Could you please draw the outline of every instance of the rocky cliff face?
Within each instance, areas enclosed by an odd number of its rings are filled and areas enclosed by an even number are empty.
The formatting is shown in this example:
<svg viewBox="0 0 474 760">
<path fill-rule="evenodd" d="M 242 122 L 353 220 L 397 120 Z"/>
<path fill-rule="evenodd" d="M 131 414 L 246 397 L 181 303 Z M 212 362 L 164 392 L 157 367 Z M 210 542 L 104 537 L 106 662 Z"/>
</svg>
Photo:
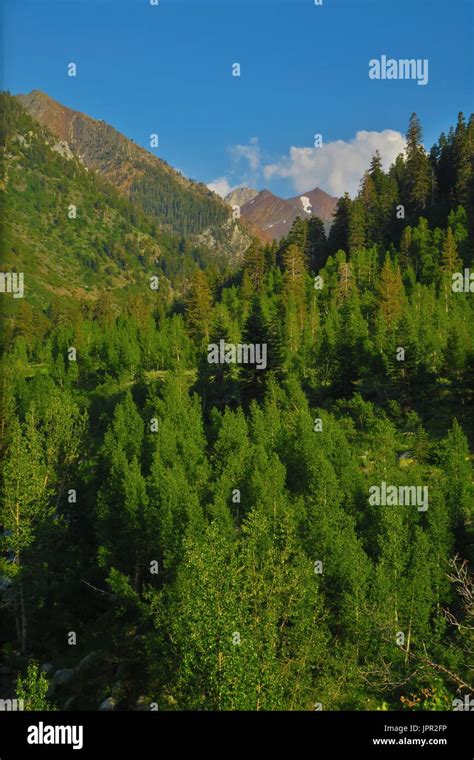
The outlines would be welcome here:
<svg viewBox="0 0 474 760">
<path fill-rule="evenodd" d="M 225 201 L 231 206 L 237 205 L 242 206 L 253 198 L 258 195 L 258 191 L 254 189 L 246 187 L 240 187 L 232 191 L 225 197 Z"/>
<path fill-rule="evenodd" d="M 218 227 L 212 227 L 208 228 L 196 237 L 196 243 L 214 252 L 226 255 L 228 258 L 237 263 L 241 262 L 245 252 L 249 247 L 252 242 L 252 232 L 244 225 L 230 219 Z"/>
</svg>

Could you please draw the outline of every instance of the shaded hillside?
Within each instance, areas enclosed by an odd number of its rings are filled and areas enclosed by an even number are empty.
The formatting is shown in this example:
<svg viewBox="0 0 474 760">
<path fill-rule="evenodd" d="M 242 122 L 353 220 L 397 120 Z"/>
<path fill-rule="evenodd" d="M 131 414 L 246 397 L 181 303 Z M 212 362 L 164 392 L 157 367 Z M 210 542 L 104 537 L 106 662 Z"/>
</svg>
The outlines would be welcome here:
<svg viewBox="0 0 474 760">
<path fill-rule="evenodd" d="M 30 114 L 43 125 L 49 128 L 60 140 L 65 142 L 87 168 L 99 173 L 122 193 L 126 195 L 147 213 L 155 217 L 160 226 L 183 235 L 188 235 L 200 232 L 212 225 L 223 223 L 231 215 L 227 205 L 204 185 L 187 179 L 161 159 L 139 146 L 106 123 L 64 106 L 39 90 L 34 90 L 28 94 L 21 94 L 16 97 Z"/>
<path fill-rule="evenodd" d="M 16 99 L 7 94 L 1 94 L 2 124 L 2 225 L 1 248 L 3 271 L 25 272 L 25 302 L 44 306 L 57 297 L 84 303 L 96 301 L 104 291 L 108 291 L 114 300 L 123 300 L 134 287 L 149 291 L 149 279 L 152 274 L 165 275 L 177 288 L 199 264 L 209 264 L 205 252 L 180 244 L 179 239 L 159 230 L 155 222 L 98 175 L 87 170 L 69 150 L 67 144 L 59 140 L 29 115 Z M 19 302 L 7 297 L 3 302 L 8 310 Z M 218 257 L 214 255 L 212 263 L 216 263 Z"/>
</svg>

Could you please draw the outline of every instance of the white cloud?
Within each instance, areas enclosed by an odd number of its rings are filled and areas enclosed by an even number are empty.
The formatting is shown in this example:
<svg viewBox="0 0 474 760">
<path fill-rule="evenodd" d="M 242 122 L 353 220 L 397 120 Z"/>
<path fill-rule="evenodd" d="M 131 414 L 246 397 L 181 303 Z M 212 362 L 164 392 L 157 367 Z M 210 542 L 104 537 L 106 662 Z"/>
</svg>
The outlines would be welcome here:
<svg viewBox="0 0 474 760">
<path fill-rule="evenodd" d="M 398 154 L 404 152 L 406 142 L 404 136 L 396 131 L 387 129 L 380 132 L 358 131 L 354 138 L 348 141 L 339 140 L 323 144 L 322 148 L 291 146 L 288 156 L 282 158 L 276 163 L 266 165 L 263 170 L 266 181 L 275 177 L 290 178 L 297 193 L 308 191 L 317 186 L 333 195 L 340 196 L 347 191 L 353 196 L 357 193 L 361 179 L 377 149 L 382 157 L 383 168 L 387 170 Z"/>
<path fill-rule="evenodd" d="M 226 196 L 231 192 L 239 187 L 246 186 L 253 187 L 260 183 L 262 158 L 258 137 L 251 137 L 248 144 L 236 144 L 226 148 L 230 157 L 230 165 L 226 171 L 226 175 L 216 178 L 207 184 L 208 188 L 222 197 Z"/>
<path fill-rule="evenodd" d="M 218 178 L 207 184 L 208 188 L 223 198 L 238 186 L 231 186 L 228 180 L 225 176 L 221 176 L 223 177 Z"/>
<path fill-rule="evenodd" d="M 261 150 L 259 144 L 258 137 L 252 137 L 249 144 L 236 144 L 229 149 L 233 161 L 236 165 L 241 159 L 247 160 L 250 168 L 253 171 L 258 170 L 261 162 Z"/>
</svg>

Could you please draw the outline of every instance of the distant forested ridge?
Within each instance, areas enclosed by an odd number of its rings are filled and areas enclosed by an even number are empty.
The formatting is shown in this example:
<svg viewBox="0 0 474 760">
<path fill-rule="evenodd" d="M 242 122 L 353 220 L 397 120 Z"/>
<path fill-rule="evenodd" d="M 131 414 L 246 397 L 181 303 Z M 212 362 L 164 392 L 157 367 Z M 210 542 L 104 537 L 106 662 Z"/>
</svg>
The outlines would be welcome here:
<svg viewBox="0 0 474 760">
<path fill-rule="evenodd" d="M 406 153 L 385 173 L 376 154 L 354 199 L 342 196 L 328 237 L 321 219 L 296 219 L 286 239 L 265 246 L 254 240 L 237 270 L 192 257 L 186 241 L 155 234 L 145 214 L 50 149 L 39 147 L 31 121 L 25 121 L 38 157 L 36 166 L 25 159 L 26 145 L 12 137 L 11 120 L 31 119 L 8 100 L 3 163 L 8 228 L 3 251 L 13 269 L 17 252 L 25 275 L 25 297 L 15 300 L 6 292 L 1 411 L 3 473 L 0 514 L 0 629 L 1 697 L 22 694 L 29 704 L 94 710 L 106 700 L 109 708 L 181 710 L 449 710 L 472 689 L 472 480 L 474 345 L 474 293 L 468 287 L 474 249 L 474 120 L 459 116 L 455 127 L 426 154 L 417 116 L 410 117 Z M 209 363 L 209 345 L 266 345 L 266 370 L 249 363 Z M 150 261 L 157 246 L 179 273 L 178 256 L 192 262 L 175 293 L 166 279 L 155 291 L 149 288 Z M 91 299 L 70 296 L 87 254 L 102 285 Z M 30 302 L 29 281 L 44 283 L 41 296 Z M 77 199 L 77 219 L 68 218 L 67 209 Z M 468 288 L 452 289 L 458 273 Z M 51 222 L 46 230 L 44 212 L 50 203 Z M 55 262 L 54 294 L 48 269 Z M 428 494 L 422 507 L 413 495 Z M 45 664 L 43 676 L 33 663 Z"/>
</svg>

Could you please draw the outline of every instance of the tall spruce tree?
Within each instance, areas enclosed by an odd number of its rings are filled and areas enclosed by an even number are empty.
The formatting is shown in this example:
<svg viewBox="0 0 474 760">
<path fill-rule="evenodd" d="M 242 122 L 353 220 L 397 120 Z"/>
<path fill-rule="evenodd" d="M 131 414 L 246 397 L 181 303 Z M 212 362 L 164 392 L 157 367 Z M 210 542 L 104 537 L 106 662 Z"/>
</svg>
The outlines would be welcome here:
<svg viewBox="0 0 474 760">
<path fill-rule="evenodd" d="M 418 117 L 414 112 L 410 118 L 406 139 L 407 139 L 405 173 L 406 200 L 410 212 L 415 213 L 423 211 L 426 207 L 430 193 L 432 180 L 429 160 L 422 143 L 422 131 L 420 122 Z"/>
</svg>

